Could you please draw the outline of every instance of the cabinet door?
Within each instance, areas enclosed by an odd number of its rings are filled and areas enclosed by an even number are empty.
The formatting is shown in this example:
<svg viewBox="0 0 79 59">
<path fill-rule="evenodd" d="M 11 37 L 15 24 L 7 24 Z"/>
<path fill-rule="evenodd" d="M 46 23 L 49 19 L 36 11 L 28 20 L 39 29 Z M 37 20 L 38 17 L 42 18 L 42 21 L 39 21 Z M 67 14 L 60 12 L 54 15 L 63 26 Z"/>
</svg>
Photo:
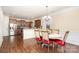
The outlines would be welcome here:
<svg viewBox="0 0 79 59">
<path fill-rule="evenodd" d="M 15 31 L 15 35 L 22 35 L 22 29 L 16 29 Z"/>
<path fill-rule="evenodd" d="M 40 28 L 41 26 L 41 20 L 35 20 L 35 26 L 36 28 Z"/>
</svg>

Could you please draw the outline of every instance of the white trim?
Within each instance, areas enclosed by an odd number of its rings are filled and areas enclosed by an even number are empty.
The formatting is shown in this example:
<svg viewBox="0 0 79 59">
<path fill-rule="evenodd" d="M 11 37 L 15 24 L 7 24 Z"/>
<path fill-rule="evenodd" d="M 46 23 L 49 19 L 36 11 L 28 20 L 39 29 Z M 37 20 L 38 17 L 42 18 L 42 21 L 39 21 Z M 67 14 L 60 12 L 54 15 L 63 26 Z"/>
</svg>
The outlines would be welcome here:
<svg viewBox="0 0 79 59">
<path fill-rule="evenodd" d="M 68 40 L 67 43 L 74 44 L 75 45 L 79 45 L 79 42 L 72 40 Z"/>
</svg>

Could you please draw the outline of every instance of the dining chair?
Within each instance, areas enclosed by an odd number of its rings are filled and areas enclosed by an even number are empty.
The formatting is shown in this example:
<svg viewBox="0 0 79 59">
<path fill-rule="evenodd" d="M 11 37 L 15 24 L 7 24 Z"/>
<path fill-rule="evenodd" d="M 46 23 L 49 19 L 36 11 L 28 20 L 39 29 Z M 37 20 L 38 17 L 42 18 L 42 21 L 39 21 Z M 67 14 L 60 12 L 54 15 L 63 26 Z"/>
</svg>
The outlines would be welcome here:
<svg viewBox="0 0 79 59">
<path fill-rule="evenodd" d="M 48 34 L 51 34 L 52 33 L 52 29 L 46 29 L 48 32 Z"/>
<path fill-rule="evenodd" d="M 53 35 L 59 34 L 59 29 L 48 29 L 50 30 L 50 34 L 55 34 Z M 54 44 L 55 39 L 51 40 L 53 39 L 50 39 L 52 42 L 54 48 L 55 44 L 55 42 Z"/>
<path fill-rule="evenodd" d="M 48 47 L 48 53 L 49 51 L 49 47 L 51 43 L 52 45 L 52 41 L 49 40 L 49 38 L 48 31 L 41 31 L 42 35 L 43 42 L 42 47 L 45 45 L 49 46 Z"/>
<path fill-rule="evenodd" d="M 62 50 L 62 52 L 65 52 L 65 48 L 66 42 L 67 36 L 68 38 L 69 31 L 66 31 L 64 35 L 63 39 L 56 39 L 54 42 L 58 45 L 55 47 L 61 46 Z"/>
<path fill-rule="evenodd" d="M 35 38 L 38 44 L 42 44 L 42 37 L 40 36 L 40 32 L 37 28 L 35 31 L 34 29 L 35 37 Z"/>
</svg>

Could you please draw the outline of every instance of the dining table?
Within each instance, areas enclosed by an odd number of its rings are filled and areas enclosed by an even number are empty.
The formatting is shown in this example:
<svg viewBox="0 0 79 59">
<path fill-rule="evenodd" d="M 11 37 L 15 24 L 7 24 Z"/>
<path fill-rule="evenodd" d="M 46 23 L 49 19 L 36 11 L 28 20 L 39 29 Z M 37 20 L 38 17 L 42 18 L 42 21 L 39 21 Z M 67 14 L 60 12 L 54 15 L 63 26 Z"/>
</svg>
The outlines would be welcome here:
<svg viewBox="0 0 79 59">
<path fill-rule="evenodd" d="M 48 32 L 49 39 L 53 39 L 51 40 L 56 39 L 61 39 L 62 41 L 62 35 L 55 33 L 51 33 L 51 30 L 47 30 Z M 40 29 L 40 35 L 42 38 L 42 34 L 41 31 L 47 31 L 44 29 Z"/>
<path fill-rule="evenodd" d="M 56 34 L 52 33 L 48 35 L 50 37 L 48 38 L 52 40 L 55 39 L 53 40 L 58 39 L 62 40 L 62 35 L 58 34 Z"/>
</svg>

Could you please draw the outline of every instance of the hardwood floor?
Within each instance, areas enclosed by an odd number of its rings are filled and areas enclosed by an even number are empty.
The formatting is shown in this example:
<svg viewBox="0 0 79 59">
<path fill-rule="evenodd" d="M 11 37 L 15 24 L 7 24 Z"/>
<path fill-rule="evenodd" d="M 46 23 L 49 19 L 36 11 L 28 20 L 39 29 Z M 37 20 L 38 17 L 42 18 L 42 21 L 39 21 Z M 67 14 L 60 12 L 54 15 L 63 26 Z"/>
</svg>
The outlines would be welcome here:
<svg viewBox="0 0 79 59">
<path fill-rule="evenodd" d="M 2 45 L 0 49 L 0 53 L 57 53 L 61 53 L 62 51 L 60 47 L 59 48 L 55 48 L 51 47 L 50 48 L 49 52 L 48 52 L 47 47 L 42 48 L 41 45 L 37 44 L 35 40 L 36 39 L 29 39 L 23 40 L 23 39 L 21 35 L 18 35 L 16 36 L 4 37 Z M 68 53 L 79 53 L 79 46 L 74 45 L 67 43 L 66 46 L 65 52 Z"/>
</svg>

